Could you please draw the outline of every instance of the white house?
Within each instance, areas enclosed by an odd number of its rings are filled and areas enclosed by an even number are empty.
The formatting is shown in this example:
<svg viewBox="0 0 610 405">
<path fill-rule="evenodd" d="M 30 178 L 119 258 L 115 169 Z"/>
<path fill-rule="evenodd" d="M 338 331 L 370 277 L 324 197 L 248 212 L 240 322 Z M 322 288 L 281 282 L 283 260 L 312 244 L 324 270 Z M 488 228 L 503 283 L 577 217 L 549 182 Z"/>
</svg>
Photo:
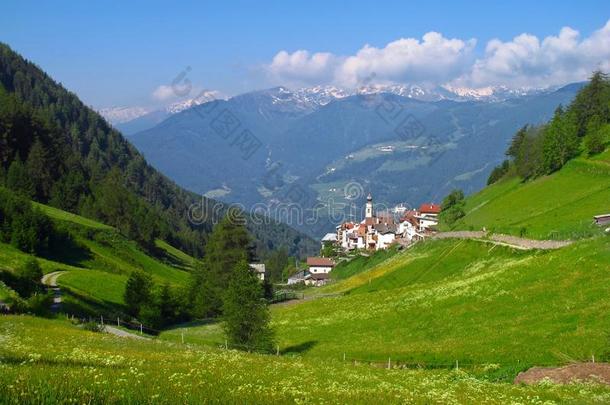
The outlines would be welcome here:
<svg viewBox="0 0 610 405">
<path fill-rule="evenodd" d="M 249 266 L 252 271 L 256 273 L 257 277 L 262 281 L 264 281 L 265 277 L 266 268 L 264 263 L 250 263 Z"/>
<path fill-rule="evenodd" d="M 330 259 L 321 257 L 308 257 L 307 262 L 309 273 L 313 275 L 316 274 L 326 274 L 330 272 L 336 264 Z"/>
</svg>

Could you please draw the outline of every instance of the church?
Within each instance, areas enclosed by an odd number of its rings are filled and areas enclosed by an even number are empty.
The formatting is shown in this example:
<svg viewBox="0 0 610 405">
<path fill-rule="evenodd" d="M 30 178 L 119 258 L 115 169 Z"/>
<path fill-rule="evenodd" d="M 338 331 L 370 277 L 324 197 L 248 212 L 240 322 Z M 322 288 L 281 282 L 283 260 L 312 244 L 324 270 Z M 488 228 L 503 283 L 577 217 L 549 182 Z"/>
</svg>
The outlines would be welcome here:
<svg viewBox="0 0 610 405">
<path fill-rule="evenodd" d="M 415 240 L 423 239 L 426 235 L 433 231 L 438 222 L 438 215 L 440 211 L 440 206 L 433 204 L 422 204 L 419 210 L 410 210 L 403 212 L 401 217 L 397 219 L 389 212 L 375 213 L 372 196 L 369 192 L 366 201 L 364 218 L 360 223 L 349 221 L 336 226 L 336 244 L 346 251 L 357 249 L 372 250 L 386 249 L 391 245 L 396 243 L 407 244 Z"/>
</svg>

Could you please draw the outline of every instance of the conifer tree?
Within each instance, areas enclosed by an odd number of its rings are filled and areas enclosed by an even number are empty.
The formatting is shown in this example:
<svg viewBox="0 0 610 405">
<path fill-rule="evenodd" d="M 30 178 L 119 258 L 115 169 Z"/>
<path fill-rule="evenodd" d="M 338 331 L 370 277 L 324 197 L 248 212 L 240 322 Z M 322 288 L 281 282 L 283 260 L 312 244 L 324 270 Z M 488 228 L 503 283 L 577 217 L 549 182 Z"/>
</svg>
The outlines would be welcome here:
<svg viewBox="0 0 610 405">
<path fill-rule="evenodd" d="M 250 269 L 246 260 L 242 260 L 237 263 L 232 272 L 232 276 L 224 296 L 223 311 L 223 328 L 229 341 L 234 347 L 244 350 L 251 351 L 270 352 L 274 345 L 274 335 L 269 323 L 270 318 L 267 303 L 263 296 L 263 288 L 256 275 Z"/>
<path fill-rule="evenodd" d="M 219 315 L 222 309 L 222 296 L 229 283 L 234 267 L 241 261 L 251 260 L 249 253 L 250 237 L 245 227 L 245 220 L 241 213 L 232 209 L 225 216 L 214 228 L 206 245 L 203 262 L 194 270 L 191 289 L 191 297 L 194 317 L 211 317 Z"/>
</svg>

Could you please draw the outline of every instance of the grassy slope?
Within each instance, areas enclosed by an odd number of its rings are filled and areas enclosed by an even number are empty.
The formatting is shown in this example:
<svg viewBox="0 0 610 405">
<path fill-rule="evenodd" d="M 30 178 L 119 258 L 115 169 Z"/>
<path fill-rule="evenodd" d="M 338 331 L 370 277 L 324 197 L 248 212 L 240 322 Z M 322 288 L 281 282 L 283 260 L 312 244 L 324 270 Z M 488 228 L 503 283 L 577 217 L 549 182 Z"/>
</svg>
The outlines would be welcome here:
<svg viewBox="0 0 610 405">
<path fill-rule="evenodd" d="M 525 253 L 472 241 L 443 240 L 422 244 L 389 260 L 376 278 L 351 280 L 350 294 L 342 297 L 319 299 L 291 306 L 277 307 L 272 313 L 281 346 L 309 347 L 303 354 L 310 357 L 339 358 L 345 353 L 352 358 L 383 360 L 389 358 L 428 364 L 451 364 L 458 360 L 463 364 L 498 364 L 506 375 L 512 376 L 516 370 L 543 364 L 561 364 L 571 359 L 586 360 L 594 353 L 598 359 L 610 356 L 610 318 L 604 315 L 610 311 L 610 238 L 604 237 L 578 243 L 562 250 L 550 252 Z"/>
<path fill-rule="evenodd" d="M 599 385 L 535 386 L 519 386 L 481 381 L 462 371 L 387 370 L 364 366 L 354 366 L 334 361 L 326 362 L 242 353 L 153 341 L 138 341 L 82 331 L 64 321 L 11 316 L 0 318 L 0 403 L 68 403 L 202 403 L 215 400 L 227 403 L 504 403 L 578 402 L 603 403 L 610 401 L 610 389 Z"/>
<path fill-rule="evenodd" d="M 570 162 L 560 171 L 552 175 L 543 177 L 530 182 L 522 183 L 516 178 L 505 179 L 468 198 L 466 208 L 467 215 L 457 224 L 456 229 L 480 229 L 484 227 L 495 232 L 519 235 L 523 227 L 526 231 L 525 236 L 538 239 L 572 239 L 589 236 L 599 233 L 599 229 L 592 224 L 594 215 L 610 212 L 610 149 L 592 159 L 578 158 Z"/>
<path fill-rule="evenodd" d="M 44 273 L 61 270 L 70 272 L 58 278 L 58 283 L 65 288 L 64 309 L 78 313 L 114 312 L 123 309 L 123 292 L 128 275 L 134 270 L 142 270 L 151 274 L 156 283 L 169 283 L 176 286 L 186 285 L 195 259 L 162 241 L 157 241 L 158 254 L 156 258 L 142 251 L 135 242 L 126 239 L 113 228 L 95 221 L 51 207 L 36 203 L 34 204 L 60 225 L 66 227 L 75 235 L 78 246 L 67 247 L 64 251 L 58 252 L 52 257 L 38 259 Z M 5 244 L 0 244 L 0 268 L 11 270 L 21 265 L 32 256 Z"/>
</svg>

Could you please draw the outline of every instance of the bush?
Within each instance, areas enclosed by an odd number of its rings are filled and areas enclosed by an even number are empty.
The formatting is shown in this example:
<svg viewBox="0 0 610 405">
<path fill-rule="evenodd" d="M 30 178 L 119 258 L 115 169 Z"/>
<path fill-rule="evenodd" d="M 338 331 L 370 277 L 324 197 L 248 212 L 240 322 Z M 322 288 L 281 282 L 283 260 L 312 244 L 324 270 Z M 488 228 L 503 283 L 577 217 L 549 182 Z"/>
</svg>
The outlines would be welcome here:
<svg viewBox="0 0 610 405">
<path fill-rule="evenodd" d="M 50 316 L 51 312 L 50 310 L 53 300 L 53 293 L 36 293 L 26 300 L 27 313 L 28 312 L 38 316 Z"/>
<path fill-rule="evenodd" d="M 87 321 L 82 324 L 82 327 L 84 330 L 98 333 L 104 331 L 104 327 L 96 322 L 94 321 Z"/>
</svg>

